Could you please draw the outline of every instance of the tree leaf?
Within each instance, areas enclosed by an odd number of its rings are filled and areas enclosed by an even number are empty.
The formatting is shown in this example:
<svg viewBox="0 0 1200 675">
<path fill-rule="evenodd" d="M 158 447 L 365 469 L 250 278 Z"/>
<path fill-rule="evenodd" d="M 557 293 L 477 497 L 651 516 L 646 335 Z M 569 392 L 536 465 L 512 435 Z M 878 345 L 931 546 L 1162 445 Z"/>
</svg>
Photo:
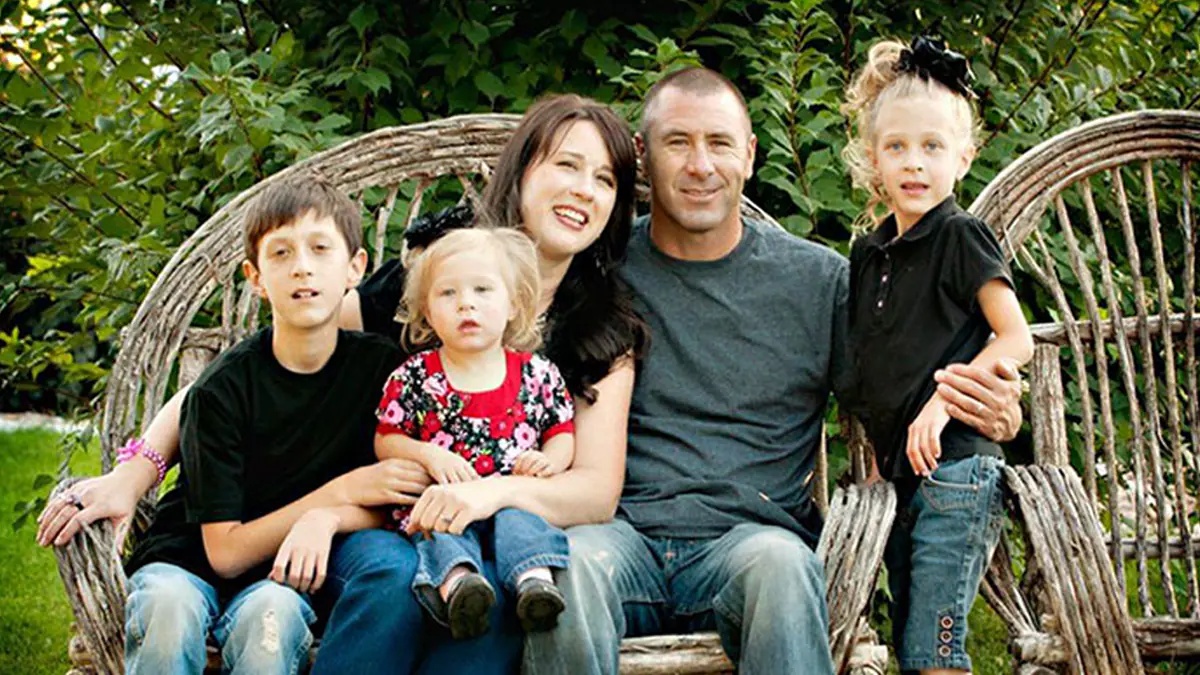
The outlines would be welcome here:
<svg viewBox="0 0 1200 675">
<path fill-rule="evenodd" d="M 355 79 L 366 87 L 371 90 L 372 94 L 378 95 L 379 90 L 384 89 L 391 90 L 391 84 L 389 76 L 383 71 L 376 68 L 370 68 L 358 74 Z"/>
<path fill-rule="evenodd" d="M 480 91 L 492 101 L 504 92 L 505 86 L 504 82 L 496 75 L 490 71 L 479 71 L 474 78 L 474 82 Z"/>
<path fill-rule="evenodd" d="M 223 50 L 215 53 L 210 57 L 211 66 L 214 74 L 221 75 L 228 73 L 231 67 L 231 61 L 229 53 Z"/>
<path fill-rule="evenodd" d="M 368 27 L 374 24 L 378 21 L 379 17 L 378 13 L 374 6 L 369 4 L 361 4 L 351 13 L 347 21 L 355 30 L 361 39 Z"/>
</svg>

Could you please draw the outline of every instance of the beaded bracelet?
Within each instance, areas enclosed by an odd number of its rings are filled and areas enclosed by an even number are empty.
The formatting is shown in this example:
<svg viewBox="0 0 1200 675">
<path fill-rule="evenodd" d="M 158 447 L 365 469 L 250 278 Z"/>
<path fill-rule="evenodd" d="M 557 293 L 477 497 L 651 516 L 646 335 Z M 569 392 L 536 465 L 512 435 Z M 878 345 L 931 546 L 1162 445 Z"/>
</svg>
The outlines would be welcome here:
<svg viewBox="0 0 1200 675">
<path fill-rule="evenodd" d="M 155 466 L 157 471 L 157 478 L 153 487 L 157 487 L 164 480 L 167 469 L 167 463 L 161 454 L 148 445 L 143 438 L 130 438 L 125 445 L 117 451 L 117 463 L 124 463 L 139 455 L 143 456 Z"/>
</svg>

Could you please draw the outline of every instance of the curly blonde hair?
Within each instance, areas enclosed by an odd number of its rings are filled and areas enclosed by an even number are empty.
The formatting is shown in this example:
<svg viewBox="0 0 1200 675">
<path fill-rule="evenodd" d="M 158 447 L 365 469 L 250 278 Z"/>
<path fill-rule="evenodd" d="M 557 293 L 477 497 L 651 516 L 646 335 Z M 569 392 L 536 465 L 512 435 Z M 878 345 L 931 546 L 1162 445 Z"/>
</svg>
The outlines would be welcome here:
<svg viewBox="0 0 1200 675">
<path fill-rule="evenodd" d="M 866 228 L 878 226 L 889 212 L 880 213 L 879 206 L 887 207 L 889 202 L 880 176 L 874 165 L 875 122 L 884 103 L 918 94 L 933 95 L 949 94 L 954 102 L 955 116 L 961 123 L 961 132 L 966 135 L 972 155 L 978 145 L 979 128 L 971 102 L 934 79 L 925 79 L 914 73 L 901 72 L 898 68 L 902 52 L 909 47 L 896 39 L 879 41 L 869 49 L 867 65 L 857 73 L 847 91 L 842 110 L 850 119 L 849 140 L 842 152 L 842 158 L 849 169 L 854 187 L 866 190 L 869 196 L 865 210 L 856 221 L 855 225 Z"/>
<path fill-rule="evenodd" d="M 541 326 L 536 312 L 541 290 L 540 276 L 534 243 L 525 235 L 515 229 L 478 226 L 473 228 L 455 230 L 444 235 L 418 254 L 407 270 L 404 291 L 396 317 L 404 324 L 403 339 L 412 347 L 429 344 L 437 337 L 428 319 L 428 294 L 435 278 L 438 265 L 447 258 L 466 251 L 491 249 L 501 266 L 501 275 L 515 310 L 504 331 L 502 345 L 516 351 L 533 351 L 541 345 Z"/>
</svg>

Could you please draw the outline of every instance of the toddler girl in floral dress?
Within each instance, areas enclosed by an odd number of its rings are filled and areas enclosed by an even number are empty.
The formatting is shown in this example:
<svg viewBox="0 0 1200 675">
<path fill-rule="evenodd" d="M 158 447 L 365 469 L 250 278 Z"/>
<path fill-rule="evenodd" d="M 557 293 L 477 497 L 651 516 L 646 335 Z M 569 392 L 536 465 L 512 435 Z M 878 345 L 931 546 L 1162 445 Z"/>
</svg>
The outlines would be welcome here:
<svg viewBox="0 0 1200 675">
<path fill-rule="evenodd" d="M 506 229 L 473 228 L 452 231 L 436 241 L 415 259 L 406 279 L 401 314 L 408 342 L 425 345 L 435 336 L 438 347 L 412 355 L 388 378 L 377 414 L 376 454 L 381 458 L 398 457 L 419 461 L 438 484 L 479 480 L 499 473 L 546 477 L 566 470 L 574 459 L 573 401 L 556 366 L 532 352 L 541 342 L 536 310 L 539 293 L 539 274 L 534 246 L 522 233 Z M 449 512 L 434 504 L 418 504 L 416 513 L 397 508 L 393 515 L 400 528 L 411 533 L 419 555 L 413 589 L 422 605 L 458 639 L 480 636 L 487 630 L 496 592 L 481 573 L 483 557 L 494 557 L 498 576 L 517 599 L 516 612 L 527 632 L 552 629 L 565 606 L 562 594 L 554 584 L 550 569 L 567 567 L 568 549 L 566 535 L 537 515 L 507 507 L 485 520 L 473 522 L 465 511 Z"/>
</svg>

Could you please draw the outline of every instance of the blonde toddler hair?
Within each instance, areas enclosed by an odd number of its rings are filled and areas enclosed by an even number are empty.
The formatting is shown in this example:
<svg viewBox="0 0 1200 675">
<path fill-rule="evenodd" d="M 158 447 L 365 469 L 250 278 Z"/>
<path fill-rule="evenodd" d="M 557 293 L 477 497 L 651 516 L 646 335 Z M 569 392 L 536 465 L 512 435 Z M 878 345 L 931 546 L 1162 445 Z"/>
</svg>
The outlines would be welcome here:
<svg viewBox="0 0 1200 675">
<path fill-rule="evenodd" d="M 404 325 L 403 338 L 410 346 L 426 345 L 436 336 L 427 318 L 428 295 L 438 263 L 451 256 L 465 251 L 489 248 L 494 252 L 501 266 L 501 274 L 516 312 L 506 326 L 502 339 L 504 347 L 517 351 L 533 351 L 541 345 L 541 328 L 537 314 L 537 305 L 540 295 L 540 277 L 535 247 L 529 238 L 517 230 L 506 228 L 475 227 L 455 230 L 444 235 L 415 257 L 407 271 L 405 285 L 397 317 Z"/>
<path fill-rule="evenodd" d="M 952 97 L 956 118 L 960 123 L 959 132 L 965 136 L 973 155 L 978 144 L 979 131 L 971 101 L 932 78 L 925 79 L 915 73 L 899 71 L 902 52 L 909 47 L 895 38 L 878 42 L 870 48 L 867 65 L 856 75 L 847 91 L 842 110 L 850 119 L 849 141 L 842 152 L 843 159 L 849 169 L 854 187 L 866 190 L 869 196 L 865 210 L 856 221 L 856 225 L 871 227 L 879 225 L 888 213 L 879 214 L 879 206 L 888 206 L 888 198 L 873 162 L 876 120 L 883 105 L 888 102 L 921 94 L 928 96 L 948 95 Z"/>
</svg>

